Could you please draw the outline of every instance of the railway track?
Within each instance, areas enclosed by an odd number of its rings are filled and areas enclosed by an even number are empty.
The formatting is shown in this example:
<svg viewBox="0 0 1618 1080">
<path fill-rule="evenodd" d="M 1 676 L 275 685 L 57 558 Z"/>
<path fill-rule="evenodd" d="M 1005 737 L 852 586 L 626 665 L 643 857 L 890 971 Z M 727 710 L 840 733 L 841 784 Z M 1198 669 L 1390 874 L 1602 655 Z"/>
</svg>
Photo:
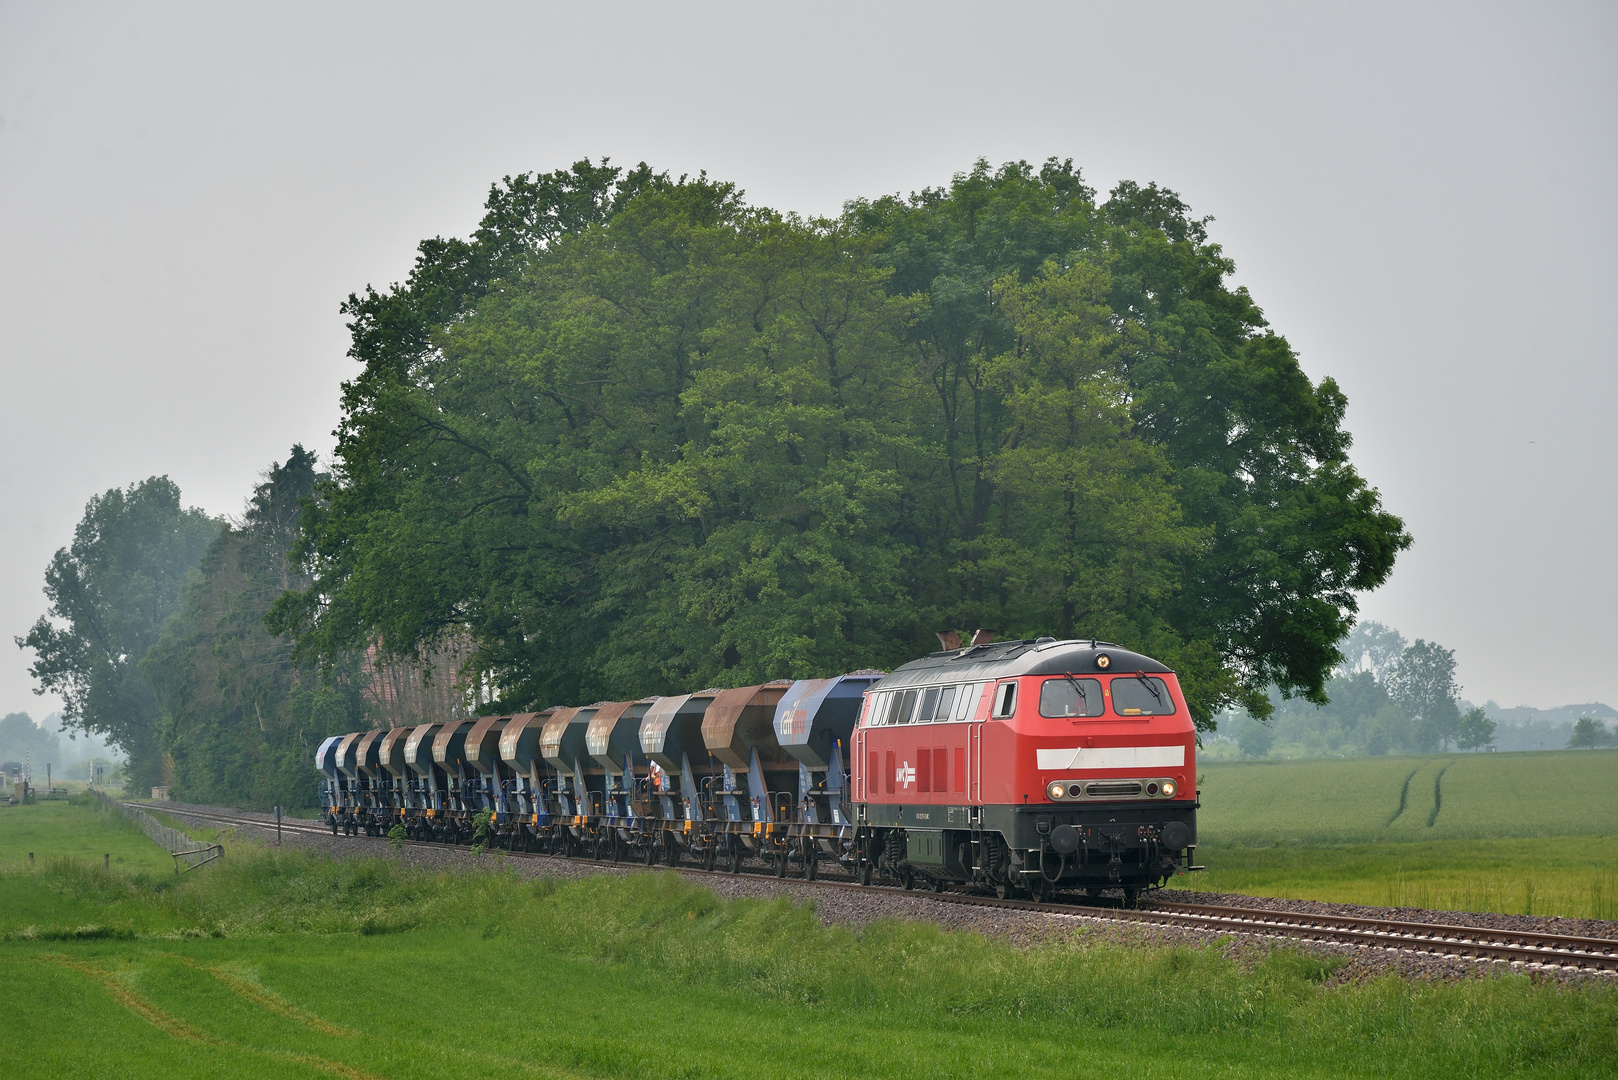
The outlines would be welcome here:
<svg viewBox="0 0 1618 1080">
<path fill-rule="evenodd" d="M 1094 920 L 1175 926 L 1212 932 L 1331 943 L 1519 965 L 1532 968 L 1566 968 L 1618 974 L 1618 939 L 1600 938 L 1337 915 L 1310 914 L 1269 909 L 1152 901 L 1152 907 L 1144 909 L 992 898 L 959 891 L 914 894 L 938 902 L 1056 914 Z M 259 818 L 187 810 L 170 812 L 223 824 L 273 830 L 277 823 Z M 290 818 L 280 824 L 284 831 L 328 836 L 328 826 Z M 851 880 L 793 878 L 794 883 L 829 889 L 865 889 Z M 633 869 L 636 863 L 601 863 L 585 857 L 572 857 L 571 861 Z M 680 865 L 680 872 L 730 876 L 723 871 Z M 555 855 L 509 852 L 507 857 L 540 859 L 561 858 Z M 444 844 L 406 840 L 408 847 L 444 848 Z M 769 872 L 748 870 L 748 876 L 774 878 Z"/>
</svg>

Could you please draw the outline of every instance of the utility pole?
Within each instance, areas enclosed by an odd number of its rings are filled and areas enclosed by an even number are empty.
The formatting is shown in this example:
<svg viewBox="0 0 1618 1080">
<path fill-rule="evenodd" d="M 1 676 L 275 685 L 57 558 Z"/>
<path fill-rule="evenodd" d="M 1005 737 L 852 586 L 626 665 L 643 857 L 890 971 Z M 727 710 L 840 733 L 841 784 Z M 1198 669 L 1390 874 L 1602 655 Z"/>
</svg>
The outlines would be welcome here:
<svg viewBox="0 0 1618 1080">
<path fill-rule="evenodd" d="M 282 809 L 281 804 L 276 804 L 276 828 L 277 838 L 276 843 L 278 847 L 281 845 L 281 831 Z"/>
</svg>

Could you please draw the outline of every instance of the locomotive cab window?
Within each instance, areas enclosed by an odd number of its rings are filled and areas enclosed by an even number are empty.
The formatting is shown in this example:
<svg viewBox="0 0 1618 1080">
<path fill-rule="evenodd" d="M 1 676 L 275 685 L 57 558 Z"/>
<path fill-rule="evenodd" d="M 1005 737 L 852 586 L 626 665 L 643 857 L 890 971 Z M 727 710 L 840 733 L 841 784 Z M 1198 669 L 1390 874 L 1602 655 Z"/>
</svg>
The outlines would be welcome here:
<svg viewBox="0 0 1618 1080">
<path fill-rule="evenodd" d="M 1015 710 L 1016 690 L 1016 682 L 1005 682 L 996 687 L 993 710 L 991 714 L 993 718 L 1009 718 Z"/>
<path fill-rule="evenodd" d="M 1041 687 L 1039 711 L 1042 717 L 1093 717 L 1102 715 L 1104 711 L 1104 701 L 1099 680 L 1058 677 L 1045 680 Z"/>
<path fill-rule="evenodd" d="M 1146 676 L 1119 676 L 1112 679 L 1110 688 L 1115 713 L 1124 716 L 1170 715 L 1176 712 L 1175 704 L 1163 679 Z"/>
</svg>

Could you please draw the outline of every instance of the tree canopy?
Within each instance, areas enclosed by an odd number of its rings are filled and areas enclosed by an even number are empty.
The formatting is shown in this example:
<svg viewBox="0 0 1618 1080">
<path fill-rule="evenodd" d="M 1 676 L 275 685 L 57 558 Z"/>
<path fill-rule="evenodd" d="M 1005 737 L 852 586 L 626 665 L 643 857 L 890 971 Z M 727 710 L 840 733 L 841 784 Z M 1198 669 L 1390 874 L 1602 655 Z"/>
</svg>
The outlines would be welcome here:
<svg viewBox="0 0 1618 1080">
<path fill-rule="evenodd" d="M 515 708 L 894 665 L 932 648 L 934 630 L 986 626 L 1005 634 L 1106 637 L 1176 666 L 1200 724 L 1231 702 L 1267 715 L 1269 686 L 1320 701 L 1361 592 L 1381 584 L 1410 538 L 1348 461 L 1344 395 L 1329 378 L 1314 384 L 1244 290 L 1227 283 L 1233 266 L 1174 192 L 1124 182 L 1100 202 L 1069 161 L 976 168 L 913 197 L 852 201 L 836 219 L 807 219 L 748 204 L 730 183 L 585 162 L 555 174 L 509 178 L 491 190 L 483 223 L 469 240 L 425 240 L 407 282 L 348 298 L 358 375 L 346 385 L 333 478 L 299 528 L 308 584 L 278 601 L 270 622 L 327 662 L 374 641 L 403 657 L 470 633 L 474 664 Z"/>
<path fill-rule="evenodd" d="M 221 523 L 198 509 L 182 507 L 180 490 L 167 476 L 159 476 L 91 498 L 69 547 L 58 550 L 45 573 L 45 591 L 50 608 L 16 644 L 37 653 L 31 671 L 43 691 L 56 691 L 64 700 L 63 727 L 99 734 L 128 754 L 128 774 L 137 786 L 161 782 L 157 702 L 138 665 L 161 632 L 165 620 L 178 608 L 186 576 L 221 530 Z"/>
</svg>

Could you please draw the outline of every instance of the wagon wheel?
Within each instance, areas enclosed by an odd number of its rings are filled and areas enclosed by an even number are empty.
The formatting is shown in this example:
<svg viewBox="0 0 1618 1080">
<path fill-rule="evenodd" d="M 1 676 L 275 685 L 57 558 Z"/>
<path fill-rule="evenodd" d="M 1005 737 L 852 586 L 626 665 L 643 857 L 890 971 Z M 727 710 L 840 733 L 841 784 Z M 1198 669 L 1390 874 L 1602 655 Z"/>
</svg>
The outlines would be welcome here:
<svg viewBox="0 0 1618 1080">
<path fill-rule="evenodd" d="M 1139 888 L 1132 886 L 1128 886 L 1123 889 L 1124 897 L 1124 907 L 1128 909 L 1134 909 L 1138 907 Z"/>
<path fill-rule="evenodd" d="M 710 845 L 704 853 L 703 860 L 704 868 L 711 872 L 717 869 L 717 862 L 718 856 L 716 847 Z"/>
<path fill-rule="evenodd" d="M 1007 882 L 1002 881 L 995 884 L 995 893 L 998 898 L 1003 900 L 1009 898 L 1012 892 L 1012 886 Z"/>
<path fill-rule="evenodd" d="M 664 861 L 670 868 L 679 866 L 681 857 L 679 844 L 672 833 L 665 833 L 663 839 L 665 850 Z"/>
<path fill-rule="evenodd" d="M 785 878 L 787 870 L 787 857 L 785 851 L 783 850 L 776 853 L 774 859 L 774 870 L 776 878 Z"/>
<path fill-rule="evenodd" d="M 658 844 L 655 839 L 648 837 L 645 845 L 644 860 L 645 865 L 649 867 L 654 865 L 657 859 L 658 850 Z"/>
</svg>

